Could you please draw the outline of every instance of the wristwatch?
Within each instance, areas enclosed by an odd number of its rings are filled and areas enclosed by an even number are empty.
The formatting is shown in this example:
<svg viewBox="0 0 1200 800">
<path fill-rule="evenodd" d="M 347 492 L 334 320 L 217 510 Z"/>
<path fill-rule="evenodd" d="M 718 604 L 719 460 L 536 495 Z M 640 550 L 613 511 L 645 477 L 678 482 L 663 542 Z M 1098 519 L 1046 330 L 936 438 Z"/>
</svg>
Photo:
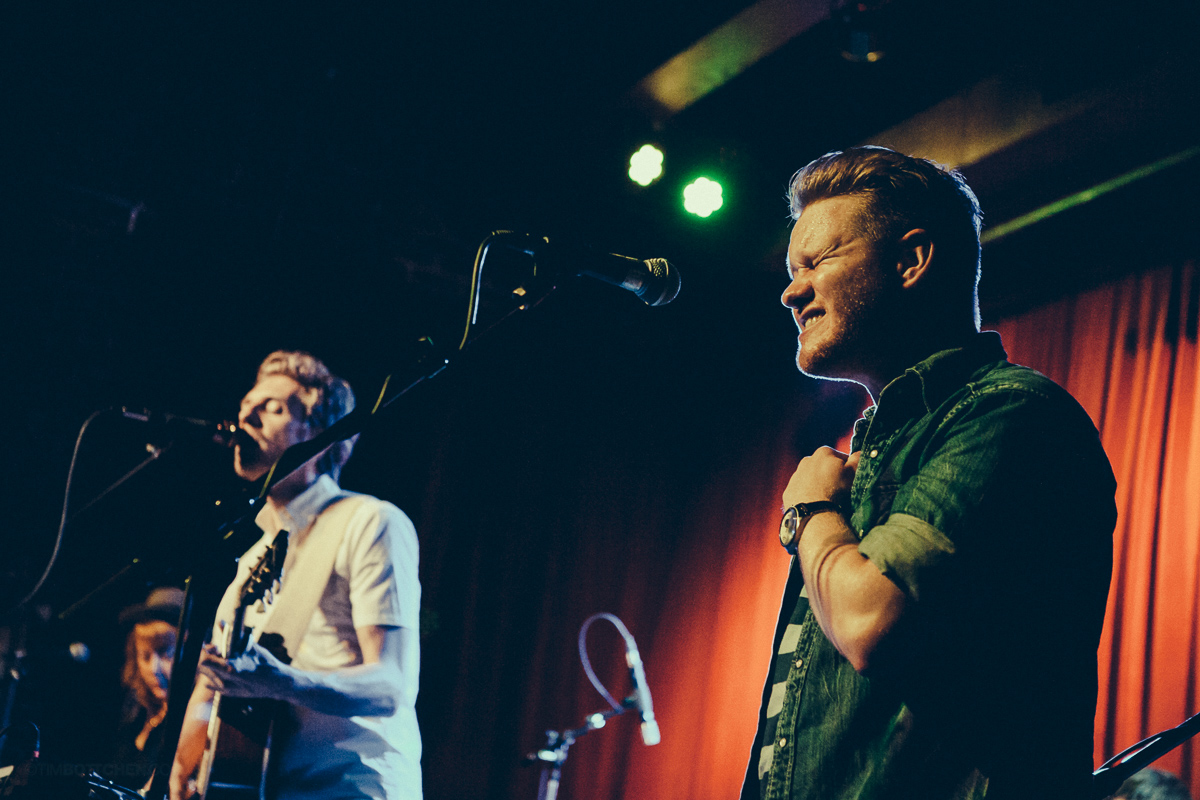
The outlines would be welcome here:
<svg viewBox="0 0 1200 800">
<path fill-rule="evenodd" d="M 799 503 L 787 509 L 784 513 L 780 527 L 779 536 L 782 545 L 788 553 L 795 555 L 797 551 L 797 544 L 804 527 L 809 519 L 815 514 L 827 511 L 835 511 L 839 513 L 844 513 L 842 506 L 832 501 L 823 500 L 804 503 Z"/>
</svg>

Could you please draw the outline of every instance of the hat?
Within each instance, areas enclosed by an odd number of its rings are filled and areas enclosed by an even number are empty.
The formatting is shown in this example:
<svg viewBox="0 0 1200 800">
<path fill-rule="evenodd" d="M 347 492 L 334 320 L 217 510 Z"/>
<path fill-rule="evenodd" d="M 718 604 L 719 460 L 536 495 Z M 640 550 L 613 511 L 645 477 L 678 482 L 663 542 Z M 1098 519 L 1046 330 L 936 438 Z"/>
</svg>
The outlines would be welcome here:
<svg viewBox="0 0 1200 800">
<path fill-rule="evenodd" d="M 184 592 L 181 588 L 170 586 L 154 588 L 148 595 L 144 603 L 127 607 L 120 613 L 118 620 L 121 625 L 130 625 L 159 620 L 178 625 L 183 606 Z"/>
</svg>

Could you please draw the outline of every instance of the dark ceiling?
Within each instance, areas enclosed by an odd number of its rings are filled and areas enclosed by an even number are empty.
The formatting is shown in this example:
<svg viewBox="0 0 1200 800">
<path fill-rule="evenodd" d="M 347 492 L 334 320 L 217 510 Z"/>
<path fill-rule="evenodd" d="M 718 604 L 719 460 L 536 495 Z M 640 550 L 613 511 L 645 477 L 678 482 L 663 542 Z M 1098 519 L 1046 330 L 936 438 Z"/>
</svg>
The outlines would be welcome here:
<svg viewBox="0 0 1200 800">
<path fill-rule="evenodd" d="M 758 336 L 786 329 L 787 318 L 773 319 L 787 221 L 782 196 L 792 171 L 826 150 L 864 141 L 989 76 L 1002 74 L 1054 102 L 1148 72 L 1160 98 L 1129 113 L 1097 113 L 1010 146 L 964 169 L 996 223 L 1196 144 L 1194 3 L 1133 4 L 890 0 L 875 15 L 888 57 L 875 64 L 842 59 L 844 33 L 837 12 L 658 127 L 629 98 L 637 81 L 741 10 L 745 0 L 616 0 L 592 2 L 293 4 L 105 2 L 8 3 L 4 35 L 10 244 L 5 255 L 12 280 L 4 314 L 7 373 L 19 382 L 7 473 L 10 536 L 38 563 L 52 536 L 74 431 L 89 411 L 111 405 L 144 405 L 217 418 L 231 409 L 260 355 L 279 345 L 318 350 L 353 379 L 380 375 L 404 343 L 422 335 L 455 336 L 461 324 L 474 248 L 489 231 L 500 228 L 566 236 L 636 256 L 669 256 L 685 272 L 684 291 L 662 328 L 674 353 L 719 342 L 755 370 Z M 1194 163 L 1093 203 L 1086 220 L 1104 219 L 1108 242 L 1070 216 L 999 243 L 987 261 L 984 302 L 1015 307 L 1099 279 L 1192 227 Z M 645 334 L 646 308 L 588 287 L 561 301 L 597 325 L 603 308 L 631 342 Z M 729 204 L 708 221 L 687 218 L 677 206 L 683 180 L 704 171 L 722 178 Z M 648 140 L 667 152 L 667 176 L 646 190 L 624 177 L 629 153 Z M 536 335 L 559 336 L 546 322 Z"/>
</svg>

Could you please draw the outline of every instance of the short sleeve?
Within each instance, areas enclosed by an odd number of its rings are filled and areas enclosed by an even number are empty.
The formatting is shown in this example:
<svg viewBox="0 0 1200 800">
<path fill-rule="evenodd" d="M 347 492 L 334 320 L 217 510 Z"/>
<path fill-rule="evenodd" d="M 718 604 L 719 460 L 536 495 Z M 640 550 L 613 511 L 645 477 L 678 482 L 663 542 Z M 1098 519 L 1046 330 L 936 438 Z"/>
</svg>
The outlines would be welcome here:
<svg viewBox="0 0 1200 800">
<path fill-rule="evenodd" d="M 346 542 L 352 624 L 357 628 L 375 625 L 419 629 L 420 586 L 418 576 L 418 542 L 414 526 L 406 515 L 392 504 L 380 501 L 376 503 L 366 503 L 353 514 L 347 529 Z"/>
</svg>

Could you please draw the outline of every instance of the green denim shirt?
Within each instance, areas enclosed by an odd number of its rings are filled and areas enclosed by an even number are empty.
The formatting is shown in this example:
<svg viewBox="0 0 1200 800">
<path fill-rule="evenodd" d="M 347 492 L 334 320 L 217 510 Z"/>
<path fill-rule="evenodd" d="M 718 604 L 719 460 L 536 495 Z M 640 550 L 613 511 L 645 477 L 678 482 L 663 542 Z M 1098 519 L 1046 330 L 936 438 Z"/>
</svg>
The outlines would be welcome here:
<svg viewBox="0 0 1200 800">
<path fill-rule="evenodd" d="M 1111 573 L 1115 480 L 1090 418 L 1064 390 L 1035 371 L 1008 363 L 997 333 L 981 333 L 966 347 L 936 353 L 891 382 L 856 424 L 851 450 L 863 452 L 851 491 L 849 524 L 861 539 L 859 550 L 906 594 L 906 608 L 869 678 L 859 674 L 828 640 L 800 595 L 802 578 L 794 558 L 777 628 L 774 653 L 795 610 L 804 617 L 774 732 L 773 759 L 760 782 L 757 770 L 773 673 L 767 680 L 758 734 L 742 794 L 743 800 L 841 799 L 1084 798 L 1090 790 L 1092 728 L 1097 688 L 1096 655 Z"/>
</svg>

